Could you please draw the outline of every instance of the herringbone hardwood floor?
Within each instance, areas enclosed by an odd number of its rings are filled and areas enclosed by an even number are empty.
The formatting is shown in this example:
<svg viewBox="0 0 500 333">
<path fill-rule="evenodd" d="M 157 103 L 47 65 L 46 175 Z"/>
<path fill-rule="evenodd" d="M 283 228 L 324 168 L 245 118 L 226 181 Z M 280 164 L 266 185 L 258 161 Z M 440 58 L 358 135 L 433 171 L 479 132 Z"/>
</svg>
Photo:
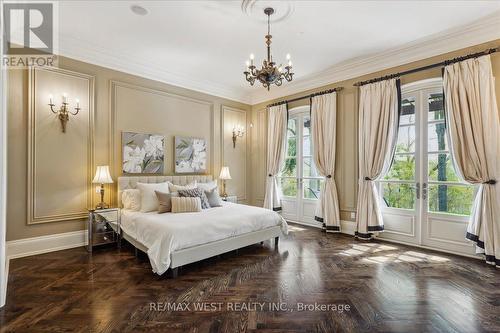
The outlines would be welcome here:
<svg viewBox="0 0 500 333">
<path fill-rule="evenodd" d="M 99 249 L 90 256 L 83 248 L 79 248 L 12 260 L 10 266 L 7 304 L 0 312 L 1 332 L 267 332 L 500 332 L 500 271 L 477 260 L 381 242 L 362 242 L 346 235 L 325 234 L 316 229 L 292 226 L 290 235 L 281 241 L 277 252 L 271 241 L 184 267 L 177 279 L 158 277 L 151 272 L 147 258 L 136 259 L 132 247 L 126 246 L 120 251 L 114 248 Z M 344 306 L 344 312 L 321 309 L 298 311 L 298 303 L 315 304 Z M 209 304 L 222 304 L 219 309 L 193 309 L 194 304 Z M 272 311 L 267 307 L 274 302 L 279 302 L 277 311 Z M 179 306 L 173 309 L 160 308 L 170 302 Z M 265 304 L 262 309 L 250 306 L 256 303 Z M 180 308 L 187 304 L 190 310 Z"/>
</svg>

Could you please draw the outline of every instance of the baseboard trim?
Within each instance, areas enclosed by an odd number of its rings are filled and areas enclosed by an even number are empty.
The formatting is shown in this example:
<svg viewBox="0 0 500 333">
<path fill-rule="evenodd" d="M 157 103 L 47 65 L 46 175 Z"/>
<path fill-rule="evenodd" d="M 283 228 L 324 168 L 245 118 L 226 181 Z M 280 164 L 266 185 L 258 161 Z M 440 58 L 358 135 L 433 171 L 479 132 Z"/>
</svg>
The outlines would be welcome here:
<svg viewBox="0 0 500 333">
<path fill-rule="evenodd" d="M 341 233 L 342 233 L 354 236 L 355 235 L 356 227 L 356 223 L 355 221 L 351 221 L 341 220 Z"/>
<path fill-rule="evenodd" d="M 86 230 L 81 230 L 79 231 L 36 237 L 16 240 L 7 242 L 6 253 L 7 251 L 7 260 L 40 254 L 62 250 L 73 248 L 86 245 L 88 243 L 88 239 Z"/>
<path fill-rule="evenodd" d="M 356 222 L 352 221 L 341 220 L 341 233 L 352 235 L 354 235 L 355 234 Z M 287 222 L 295 224 L 317 228 L 322 229 L 322 225 L 320 224 L 315 224 L 296 221 L 288 219 L 286 219 Z"/>
<path fill-rule="evenodd" d="M 304 226 L 311 227 L 315 228 L 322 229 L 322 225 L 321 224 L 317 224 L 302 222 L 289 219 L 284 219 L 288 222 L 286 223 L 290 223 Z"/>
</svg>

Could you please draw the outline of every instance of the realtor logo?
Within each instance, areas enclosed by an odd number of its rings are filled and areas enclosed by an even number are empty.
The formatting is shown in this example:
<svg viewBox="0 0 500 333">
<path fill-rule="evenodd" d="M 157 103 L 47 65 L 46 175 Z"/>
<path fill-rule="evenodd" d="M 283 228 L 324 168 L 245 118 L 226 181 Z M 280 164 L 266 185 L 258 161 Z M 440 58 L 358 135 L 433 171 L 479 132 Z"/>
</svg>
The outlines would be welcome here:
<svg viewBox="0 0 500 333">
<path fill-rule="evenodd" d="M 24 68 L 32 66 L 55 66 L 56 55 L 54 55 L 55 35 L 55 19 L 54 10 L 55 4 L 48 2 L 44 3 L 38 2 L 20 2 L 10 3 L 3 3 L 3 18 L 5 35 L 3 48 L 4 52 L 2 61 L 4 65 L 10 68 Z"/>
</svg>

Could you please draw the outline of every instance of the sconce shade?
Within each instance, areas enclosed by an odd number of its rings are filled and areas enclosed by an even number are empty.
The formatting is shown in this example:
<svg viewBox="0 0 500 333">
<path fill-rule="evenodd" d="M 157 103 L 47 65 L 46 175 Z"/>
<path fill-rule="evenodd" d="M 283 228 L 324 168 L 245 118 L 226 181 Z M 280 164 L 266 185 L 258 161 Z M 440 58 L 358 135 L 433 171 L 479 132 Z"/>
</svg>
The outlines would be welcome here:
<svg viewBox="0 0 500 333">
<path fill-rule="evenodd" d="M 227 166 L 223 166 L 221 170 L 219 178 L 222 180 L 228 180 L 232 179 L 230 174 L 229 169 Z"/>
<path fill-rule="evenodd" d="M 109 166 L 105 165 L 107 166 L 97 166 L 97 168 L 95 176 L 93 180 L 93 183 L 102 184 L 106 184 L 113 183 L 109 170 Z"/>
</svg>

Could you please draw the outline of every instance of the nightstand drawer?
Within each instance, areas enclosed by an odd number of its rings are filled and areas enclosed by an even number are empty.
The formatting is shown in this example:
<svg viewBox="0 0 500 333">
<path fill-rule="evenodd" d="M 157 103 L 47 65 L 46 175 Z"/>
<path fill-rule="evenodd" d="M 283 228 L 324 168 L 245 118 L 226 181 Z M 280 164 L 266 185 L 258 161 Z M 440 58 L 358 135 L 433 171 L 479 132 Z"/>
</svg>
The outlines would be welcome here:
<svg viewBox="0 0 500 333">
<path fill-rule="evenodd" d="M 95 222 L 93 226 L 93 232 L 96 233 L 101 233 L 114 231 L 112 227 L 106 222 Z"/>
<path fill-rule="evenodd" d="M 118 211 L 116 210 L 111 210 L 113 211 L 96 212 L 94 216 L 95 222 L 116 222 L 118 219 Z"/>
<path fill-rule="evenodd" d="M 117 236 L 115 232 L 114 231 L 110 231 L 108 232 L 104 232 L 94 233 L 92 239 L 92 246 L 97 245 L 99 245 L 111 243 L 115 243 L 117 240 Z"/>
</svg>

